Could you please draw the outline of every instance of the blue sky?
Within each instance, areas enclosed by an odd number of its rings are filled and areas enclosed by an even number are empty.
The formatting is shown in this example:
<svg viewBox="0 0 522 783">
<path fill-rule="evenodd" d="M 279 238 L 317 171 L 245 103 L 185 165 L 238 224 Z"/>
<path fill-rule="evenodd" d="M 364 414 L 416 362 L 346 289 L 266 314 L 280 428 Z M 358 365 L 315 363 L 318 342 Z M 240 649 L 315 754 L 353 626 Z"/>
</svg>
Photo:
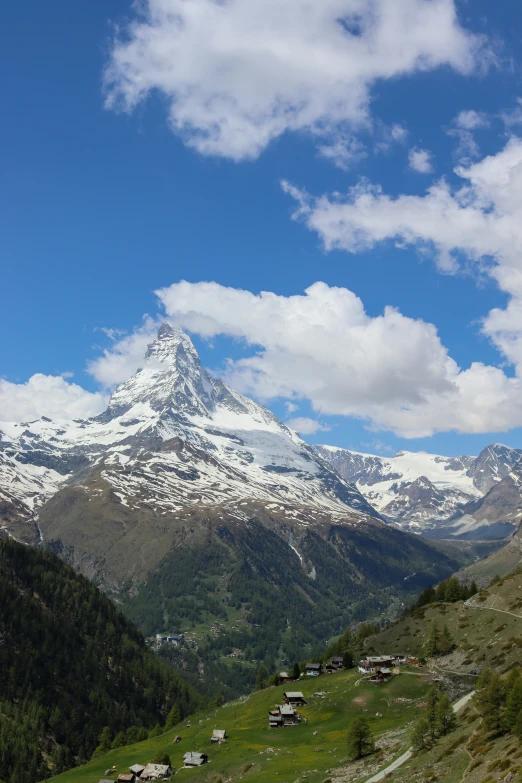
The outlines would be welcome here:
<svg viewBox="0 0 522 783">
<path fill-rule="evenodd" d="M 299 0 L 288 0 L 284 14 L 277 3 L 242 0 L 221 4 L 221 18 L 213 22 L 213 0 L 186 0 L 201 17 L 176 30 L 156 0 L 143 4 L 151 16 L 139 17 L 128 1 L 49 3 L 5 8 L 0 49 L 4 119 L 0 127 L 2 157 L 0 250 L 3 261 L 0 418 L 56 414 L 56 388 L 87 416 L 119 378 L 111 366 L 127 350 L 130 368 L 144 339 L 143 316 L 169 317 L 190 331 L 205 363 L 269 405 L 282 418 L 301 421 L 309 439 L 367 451 L 421 448 L 449 454 L 474 453 L 494 439 L 520 447 L 522 418 L 518 380 L 522 359 L 518 223 L 517 184 L 520 174 L 522 10 L 514 4 L 458 3 L 453 20 L 451 0 L 401 0 L 385 12 L 382 0 L 328 0 L 332 17 L 307 21 Z M 318 280 L 330 288 L 345 288 L 361 301 L 365 316 L 347 312 L 323 325 L 324 299 L 303 293 Z M 344 13 L 362 26 L 353 40 L 340 40 L 335 21 Z M 259 52 L 248 42 L 261 7 L 268 21 L 259 34 Z M 235 290 L 228 303 L 218 287 L 205 295 L 203 280 Z M 395 51 L 419 51 L 409 62 L 394 61 Z M 446 191 L 430 198 L 426 192 L 444 179 Z M 255 298 L 263 291 L 277 295 L 276 304 Z M 365 42 L 371 39 L 362 59 L 351 50 Z M 158 39 L 172 46 L 172 55 L 155 48 Z M 397 322 L 382 315 L 386 307 L 396 308 Z M 36 373 L 53 380 L 26 385 Z M 379 30 L 379 15 L 397 15 Z M 218 45 L 211 40 L 215 28 L 225 30 Z M 179 11 L 179 0 L 164 0 L 170 11 Z M 154 290 L 169 289 L 160 303 Z M 183 279 L 193 285 L 181 290 L 175 286 Z M 112 341 L 102 329 L 119 330 Z M 458 177 L 456 166 L 473 173 Z M 418 20 L 408 32 L 404 20 Z"/>
</svg>

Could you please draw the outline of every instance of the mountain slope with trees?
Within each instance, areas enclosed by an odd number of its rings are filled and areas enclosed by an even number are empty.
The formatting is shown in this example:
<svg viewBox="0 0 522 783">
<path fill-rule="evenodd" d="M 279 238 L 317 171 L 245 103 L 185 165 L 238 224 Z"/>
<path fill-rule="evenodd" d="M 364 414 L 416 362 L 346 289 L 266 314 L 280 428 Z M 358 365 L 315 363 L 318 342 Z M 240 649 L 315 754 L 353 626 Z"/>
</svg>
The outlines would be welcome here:
<svg viewBox="0 0 522 783">
<path fill-rule="evenodd" d="M 196 691 L 188 686 L 176 671 L 147 648 L 140 632 L 99 590 L 54 555 L 5 539 L 0 541 L 0 779 L 10 783 L 32 783 L 87 760 L 99 744 L 104 751 L 119 734 L 119 742 L 145 735 L 157 725 L 163 725 L 173 707 L 183 716 L 198 708 L 203 700 Z"/>
</svg>

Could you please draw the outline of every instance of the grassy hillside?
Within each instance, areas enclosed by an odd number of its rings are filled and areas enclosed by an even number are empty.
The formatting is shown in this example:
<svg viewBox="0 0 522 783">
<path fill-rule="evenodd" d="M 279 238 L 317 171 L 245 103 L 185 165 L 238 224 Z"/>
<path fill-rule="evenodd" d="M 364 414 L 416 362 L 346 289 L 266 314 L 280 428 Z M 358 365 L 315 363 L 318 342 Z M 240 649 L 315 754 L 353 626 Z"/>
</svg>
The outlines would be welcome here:
<svg viewBox="0 0 522 783">
<path fill-rule="evenodd" d="M 468 602 L 430 604 L 417 610 L 411 615 L 377 634 L 366 639 L 364 649 L 368 654 L 372 651 L 383 652 L 390 650 L 415 655 L 422 654 L 431 621 L 436 620 L 440 627 L 446 624 L 456 644 L 454 652 L 433 662 L 442 669 L 469 672 L 487 667 L 503 671 L 518 663 L 522 656 L 522 570 L 518 569 L 482 591 Z"/>
<path fill-rule="evenodd" d="M 388 737 L 384 742 L 386 751 L 365 762 L 365 769 L 373 769 L 401 751 L 408 739 L 403 729 L 423 712 L 422 706 L 427 690 L 426 679 L 418 673 L 402 674 L 381 687 L 358 682 L 360 676 L 353 670 L 301 681 L 295 686 L 283 685 L 255 693 L 246 699 L 208 712 L 201 712 L 160 737 L 135 745 L 117 749 L 83 767 L 72 770 L 53 779 L 57 783 L 91 783 L 103 777 L 106 769 L 115 765 L 120 773 L 135 763 L 146 763 L 161 749 L 168 753 L 175 768 L 181 767 L 183 754 L 191 749 L 209 753 L 210 764 L 195 770 L 182 770 L 183 779 L 207 783 L 246 781 L 250 783 L 292 783 L 303 775 L 309 783 L 322 783 L 332 769 L 347 759 L 346 733 L 351 721 L 362 713 L 369 718 L 375 735 Z M 289 688 L 302 690 L 309 704 L 301 710 L 307 721 L 296 726 L 268 730 L 268 710 L 281 701 L 283 692 Z M 210 745 L 209 739 L 213 728 L 225 728 L 229 735 L 228 743 L 218 747 Z M 325 698 L 312 697 L 313 692 L 324 689 L 329 692 Z M 181 743 L 173 743 L 176 734 L 182 737 Z M 359 780 L 366 774 L 361 766 Z"/>
<path fill-rule="evenodd" d="M 172 705 L 177 704 L 182 714 L 188 714 L 204 701 L 166 662 L 160 660 L 147 648 L 139 631 L 99 590 L 54 555 L 7 540 L 0 540 L 0 779 L 10 783 L 32 783 L 56 770 L 64 769 L 91 756 L 105 727 L 109 737 L 133 727 L 150 728 L 164 721 Z"/>
<path fill-rule="evenodd" d="M 512 572 L 516 567 L 522 563 L 522 539 L 518 533 L 510 542 L 483 559 L 462 568 L 460 575 L 467 581 L 475 580 L 479 586 L 486 584 L 496 575 L 503 577 Z"/>
<path fill-rule="evenodd" d="M 519 739 L 510 734 L 495 736 L 484 730 L 481 720 L 472 702 L 459 714 L 459 724 L 456 730 L 438 740 L 433 748 L 415 753 L 411 759 L 394 772 L 389 773 L 386 778 L 386 783 L 501 783 L 518 783 L 522 769 L 522 752 Z M 351 768 L 341 767 L 329 774 L 328 778 L 331 783 L 355 783 Z"/>
</svg>

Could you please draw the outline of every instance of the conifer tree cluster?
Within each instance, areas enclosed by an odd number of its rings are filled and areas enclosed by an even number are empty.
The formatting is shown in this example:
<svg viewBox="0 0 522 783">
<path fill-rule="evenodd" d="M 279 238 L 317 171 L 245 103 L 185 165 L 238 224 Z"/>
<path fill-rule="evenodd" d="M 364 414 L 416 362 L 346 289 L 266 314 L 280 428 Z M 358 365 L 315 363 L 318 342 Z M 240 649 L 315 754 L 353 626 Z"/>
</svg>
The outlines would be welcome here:
<svg viewBox="0 0 522 783">
<path fill-rule="evenodd" d="M 162 733 L 165 720 L 188 714 L 203 704 L 202 698 L 186 684 L 176 671 L 147 648 L 141 634 L 101 592 L 53 554 L 28 547 L 7 539 L 0 541 L 0 779 L 10 783 L 34 783 L 88 760 L 94 752 L 102 754 L 111 748 L 145 739 L 156 725 Z"/>
<path fill-rule="evenodd" d="M 446 654 L 452 651 L 455 645 L 454 641 L 446 624 L 441 628 L 437 620 L 433 619 L 429 626 L 426 641 L 424 647 L 424 652 L 426 656 L 433 657 Z"/>
<path fill-rule="evenodd" d="M 455 729 L 457 722 L 450 700 L 447 694 L 438 690 L 436 686 L 432 686 L 428 692 L 426 716 L 418 720 L 414 726 L 412 734 L 412 744 L 415 750 L 422 750 L 433 746 L 438 738 L 447 734 Z"/>
<path fill-rule="evenodd" d="M 424 589 L 419 595 L 417 599 L 408 611 L 410 612 L 432 603 L 439 602 L 454 602 L 462 600 L 467 600 L 478 592 L 478 588 L 474 580 L 469 586 L 463 584 L 455 577 L 451 577 L 442 581 L 437 586 L 430 586 Z"/>
<path fill-rule="evenodd" d="M 477 681 L 474 703 L 483 720 L 483 725 L 487 730 L 498 734 L 508 732 L 522 739 L 522 677 L 518 668 L 511 670 L 507 678 L 503 680 L 498 673 L 488 669 L 481 674 Z"/>
</svg>

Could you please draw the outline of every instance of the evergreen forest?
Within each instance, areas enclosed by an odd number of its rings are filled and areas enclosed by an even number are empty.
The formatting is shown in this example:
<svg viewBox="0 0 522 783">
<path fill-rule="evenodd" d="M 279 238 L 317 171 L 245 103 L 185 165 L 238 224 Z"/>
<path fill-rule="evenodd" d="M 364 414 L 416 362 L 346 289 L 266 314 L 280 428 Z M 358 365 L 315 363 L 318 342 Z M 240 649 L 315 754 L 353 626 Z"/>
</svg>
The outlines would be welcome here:
<svg viewBox="0 0 522 783">
<path fill-rule="evenodd" d="M 0 779 L 9 783 L 32 783 L 89 760 L 102 739 L 142 734 L 164 725 L 173 707 L 182 717 L 202 706 L 202 697 L 186 683 L 175 669 L 148 649 L 140 632 L 96 587 L 53 554 L 5 539 L 0 541 Z"/>
</svg>

